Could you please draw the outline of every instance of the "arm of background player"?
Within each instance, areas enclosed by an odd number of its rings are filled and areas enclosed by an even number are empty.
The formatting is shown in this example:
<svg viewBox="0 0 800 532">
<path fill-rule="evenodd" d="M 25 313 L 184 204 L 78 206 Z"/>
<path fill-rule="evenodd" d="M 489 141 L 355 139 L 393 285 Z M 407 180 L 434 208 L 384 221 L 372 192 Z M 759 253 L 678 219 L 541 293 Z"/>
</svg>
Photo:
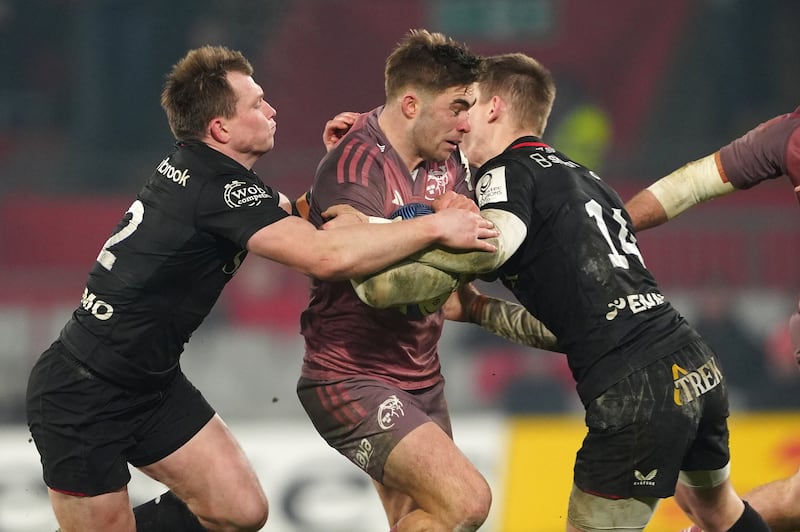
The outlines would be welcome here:
<svg viewBox="0 0 800 532">
<path fill-rule="evenodd" d="M 516 343 L 536 348 L 552 351 L 557 351 L 557 338 L 547 327 L 521 305 L 510 301 L 481 294 L 472 283 L 465 283 L 448 299 L 443 308 L 445 318 L 450 320 L 474 323 L 496 335 Z"/>
<path fill-rule="evenodd" d="M 677 216 L 689 208 L 704 201 L 733 192 L 735 189 L 720 170 L 719 151 L 703 158 L 689 163 L 657 181 L 637 194 L 626 203 L 625 207 L 630 216 L 635 229 L 640 230 L 660 225 Z"/>
<path fill-rule="evenodd" d="M 480 212 L 483 217 L 492 222 L 500 234 L 497 238 L 489 240 L 497 246 L 497 253 L 473 252 L 459 252 L 433 246 L 427 250 L 372 276 L 352 279 L 351 283 L 360 299 L 370 306 L 383 308 L 424 301 L 430 298 L 432 294 L 446 293 L 448 286 L 450 291 L 456 286 L 460 274 L 470 274 L 490 272 L 497 269 L 519 248 L 527 233 L 524 223 L 516 216 L 507 211 L 496 209 L 486 209 Z"/>
<path fill-rule="evenodd" d="M 491 227 L 491 223 L 477 214 L 458 209 L 447 209 L 430 215 L 388 224 L 355 223 L 338 228 L 322 231 L 300 217 L 288 216 L 257 231 L 247 242 L 247 250 L 291 267 L 301 272 L 324 280 L 342 280 L 370 274 L 397 262 L 414 253 L 435 243 L 452 247 L 492 252 L 497 248 L 488 240 L 497 236 L 497 231 Z"/>
</svg>

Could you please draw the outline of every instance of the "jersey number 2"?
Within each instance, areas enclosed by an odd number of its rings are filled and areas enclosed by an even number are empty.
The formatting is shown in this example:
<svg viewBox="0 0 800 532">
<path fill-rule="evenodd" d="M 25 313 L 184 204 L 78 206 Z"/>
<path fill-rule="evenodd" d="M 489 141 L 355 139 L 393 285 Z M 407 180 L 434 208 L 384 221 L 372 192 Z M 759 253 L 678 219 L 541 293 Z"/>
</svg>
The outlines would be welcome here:
<svg viewBox="0 0 800 532">
<path fill-rule="evenodd" d="M 629 269 L 629 262 L 627 257 L 618 251 L 618 249 L 605 221 L 603 215 L 602 207 L 596 200 L 592 199 L 585 204 L 585 208 L 589 216 L 594 219 L 599 229 L 607 243 L 611 251 L 608 256 L 613 266 L 625 269 Z M 646 267 L 643 258 L 637 246 L 635 237 L 628 231 L 626 222 L 622 215 L 621 209 L 612 208 L 612 219 L 619 224 L 619 230 L 616 241 L 622 251 L 626 254 L 633 255 L 637 257 L 643 267 Z"/>
<path fill-rule="evenodd" d="M 143 218 L 144 210 L 144 204 L 139 200 L 135 200 L 125 214 L 132 214 L 128 219 L 127 224 L 109 238 L 105 243 L 96 260 L 105 268 L 110 271 L 116 261 L 116 257 L 108 248 L 117 244 L 131 235 L 137 229 Z"/>
</svg>

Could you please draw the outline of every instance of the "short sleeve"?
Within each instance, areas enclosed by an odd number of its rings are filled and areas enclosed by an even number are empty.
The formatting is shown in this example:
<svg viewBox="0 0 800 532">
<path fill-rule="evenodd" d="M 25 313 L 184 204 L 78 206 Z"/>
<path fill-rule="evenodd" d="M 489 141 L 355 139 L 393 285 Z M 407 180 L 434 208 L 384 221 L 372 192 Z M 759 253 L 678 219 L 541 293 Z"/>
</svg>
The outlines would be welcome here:
<svg viewBox="0 0 800 532">
<path fill-rule="evenodd" d="M 490 208 L 504 210 L 514 214 L 527 225 L 530 223 L 532 213 L 533 197 L 535 188 L 532 178 L 523 166 L 516 162 L 510 160 L 500 161 L 488 168 L 481 168 L 476 184 L 475 190 L 477 203 L 482 210 Z"/>
<path fill-rule="evenodd" d="M 720 149 L 720 162 L 725 176 L 736 189 L 748 189 L 765 180 L 787 175 L 796 183 L 800 177 L 800 170 L 797 166 L 800 161 L 800 134 L 797 130 L 800 126 L 800 117 L 793 114 L 774 118 L 762 124 Z"/>
<path fill-rule="evenodd" d="M 218 177 L 205 184 L 200 194 L 195 215 L 197 227 L 202 230 L 234 242 L 244 249 L 250 237 L 262 228 L 290 215 L 279 206 L 279 194 L 258 180 L 250 176 L 230 176 L 228 177 Z"/>
</svg>

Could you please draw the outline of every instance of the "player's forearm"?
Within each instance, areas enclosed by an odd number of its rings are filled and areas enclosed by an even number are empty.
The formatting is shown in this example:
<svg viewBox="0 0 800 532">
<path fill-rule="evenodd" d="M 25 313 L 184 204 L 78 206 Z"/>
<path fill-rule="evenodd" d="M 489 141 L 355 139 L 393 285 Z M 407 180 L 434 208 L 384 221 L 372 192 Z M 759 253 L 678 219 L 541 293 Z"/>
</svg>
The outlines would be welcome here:
<svg viewBox="0 0 800 532">
<path fill-rule="evenodd" d="M 470 321 L 479 325 L 488 331 L 494 334 L 520 344 L 547 350 L 556 350 L 557 338 L 544 324 L 526 310 L 522 305 L 505 300 L 482 295 L 478 295 L 470 304 L 468 313 Z"/>
<path fill-rule="evenodd" d="M 649 189 L 643 189 L 627 202 L 625 207 L 631 218 L 635 230 L 642 230 L 657 226 L 665 223 L 668 219 L 665 211 L 661 204 Z"/>
<path fill-rule="evenodd" d="M 460 209 L 447 209 L 438 213 L 392 223 L 357 223 L 326 231 L 316 239 L 320 247 L 316 253 L 322 261 L 330 259 L 329 267 L 336 270 L 324 272 L 323 278 L 343 280 L 365 276 L 381 270 L 435 244 L 467 250 L 479 250 L 491 255 L 496 249 L 491 241 L 498 235 L 491 223 L 476 214 Z M 319 264 L 320 268 L 325 269 L 326 264 Z"/>
<path fill-rule="evenodd" d="M 362 277 L 380 271 L 437 242 L 442 235 L 434 223 L 430 223 L 422 218 L 391 224 L 354 224 L 321 232 L 320 237 L 321 246 L 318 250 L 320 262 L 312 275 L 329 280 L 341 280 Z"/>
<path fill-rule="evenodd" d="M 652 184 L 647 189 L 652 197 L 642 193 L 633 198 L 626 207 L 632 219 L 636 230 L 654 226 L 676 217 L 692 206 L 734 191 L 733 185 L 723 178 L 718 166 L 719 162 L 716 153 L 689 163 Z"/>
<path fill-rule="evenodd" d="M 482 216 L 493 223 L 500 233 L 498 237 L 490 241 L 497 247 L 496 253 L 474 252 L 455 252 L 438 247 L 432 247 L 413 257 L 417 261 L 445 271 L 461 274 L 487 273 L 496 270 L 506 262 L 516 251 L 523 241 L 527 233 L 527 229 L 523 221 L 511 212 L 497 209 L 487 209 L 480 212 Z"/>
<path fill-rule="evenodd" d="M 442 294 L 454 291 L 458 284 L 458 277 L 424 264 L 414 262 L 404 261 L 374 275 L 350 280 L 360 299 L 365 303 L 376 308 L 385 308 L 416 303 L 430 298 L 432 294 Z"/>
</svg>

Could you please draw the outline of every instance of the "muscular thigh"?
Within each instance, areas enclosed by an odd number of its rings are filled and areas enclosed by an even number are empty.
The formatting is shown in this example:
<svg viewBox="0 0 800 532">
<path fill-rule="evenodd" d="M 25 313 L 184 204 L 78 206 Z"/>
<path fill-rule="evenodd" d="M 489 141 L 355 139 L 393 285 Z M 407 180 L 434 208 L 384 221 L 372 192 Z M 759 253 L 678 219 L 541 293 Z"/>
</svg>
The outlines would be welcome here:
<svg viewBox="0 0 800 532">
<path fill-rule="evenodd" d="M 673 495 L 679 472 L 689 464 L 700 469 L 713 469 L 724 466 L 727 460 L 727 440 L 714 442 L 714 435 L 723 431 L 726 435 L 727 393 L 712 354 L 701 342 L 697 342 L 631 375 L 607 390 L 587 406 L 586 421 L 588 432 L 576 457 L 575 484 L 582 490 L 609 498 L 664 498 Z"/>
<path fill-rule="evenodd" d="M 431 388 L 420 391 L 409 392 L 374 379 L 364 378 L 354 378 L 331 382 L 313 381 L 301 378 L 298 384 L 298 396 L 314 426 L 327 443 L 379 482 L 383 482 L 384 468 L 388 457 L 398 443 L 417 427 L 431 422 L 449 438 L 451 434 L 451 427 L 443 392 L 443 382 Z"/>
</svg>

